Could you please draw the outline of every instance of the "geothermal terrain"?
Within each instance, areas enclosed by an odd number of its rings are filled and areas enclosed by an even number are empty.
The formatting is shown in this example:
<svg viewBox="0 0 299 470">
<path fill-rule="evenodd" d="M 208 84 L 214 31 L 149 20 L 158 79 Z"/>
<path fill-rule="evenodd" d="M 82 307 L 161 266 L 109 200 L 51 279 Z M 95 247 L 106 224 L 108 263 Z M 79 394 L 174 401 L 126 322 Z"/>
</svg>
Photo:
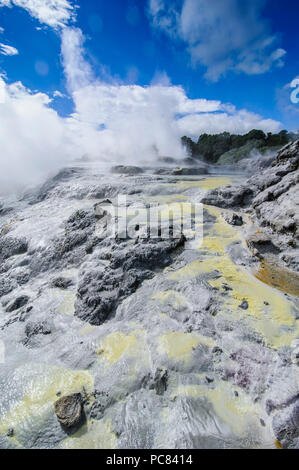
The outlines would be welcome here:
<svg viewBox="0 0 299 470">
<path fill-rule="evenodd" d="M 2 198 L 0 209 L 0 448 L 7 448 L 120 449 L 133 448 L 299 448 L 299 370 L 298 185 L 299 140 L 280 151 L 272 165 L 248 178 L 243 174 L 213 174 L 209 167 L 187 166 L 176 168 L 167 159 L 156 168 L 117 167 L 106 169 L 93 162 L 81 162 L 62 170 L 40 187 L 28 191 L 20 197 Z M 203 202 L 203 219 L 194 210 L 192 229 L 175 237 L 148 237 L 145 212 L 149 206 L 165 208 L 175 202 L 173 220 L 179 216 L 179 209 Z M 114 219 L 108 209 L 112 206 L 139 212 L 139 222 L 132 225 L 135 236 L 111 237 Z M 192 239 L 192 231 L 204 235 Z M 118 195 L 127 195 L 126 200 L 119 200 Z"/>
</svg>

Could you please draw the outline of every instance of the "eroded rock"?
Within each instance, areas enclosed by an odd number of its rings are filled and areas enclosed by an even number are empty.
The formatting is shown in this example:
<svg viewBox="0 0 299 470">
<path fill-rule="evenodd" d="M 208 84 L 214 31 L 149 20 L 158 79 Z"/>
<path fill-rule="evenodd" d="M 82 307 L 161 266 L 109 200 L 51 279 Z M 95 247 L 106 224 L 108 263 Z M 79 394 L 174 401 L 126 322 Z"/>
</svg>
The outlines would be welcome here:
<svg viewBox="0 0 299 470">
<path fill-rule="evenodd" d="M 277 439 L 282 445 L 283 448 L 299 449 L 299 399 L 297 402 L 283 410 L 278 412 L 274 417 L 272 424 L 275 435 Z"/>
<path fill-rule="evenodd" d="M 111 168 L 111 172 L 115 174 L 119 174 L 132 175 L 141 174 L 145 171 L 141 168 L 136 166 L 128 166 L 118 165 Z"/>
<path fill-rule="evenodd" d="M 28 296 L 24 295 L 18 297 L 10 303 L 9 304 L 6 308 L 7 313 L 8 312 L 12 312 L 21 308 L 22 307 L 24 307 L 29 301 L 30 300 Z"/>
<path fill-rule="evenodd" d="M 159 239 L 142 239 L 133 245 L 130 240 L 109 247 L 109 250 L 104 250 L 101 254 L 103 261 L 107 260 L 109 264 L 95 267 L 92 259 L 89 267 L 82 275 L 77 292 L 77 299 L 75 307 L 75 315 L 81 319 L 95 325 L 101 325 L 124 299 L 136 291 L 143 281 L 152 278 L 156 269 L 166 267 L 173 259 L 173 255 L 176 249 L 182 247 L 185 241 L 185 236 L 180 237 L 182 238 L 165 240 Z"/>
<path fill-rule="evenodd" d="M 252 215 L 256 224 L 261 227 L 261 231 L 251 236 L 249 242 L 260 253 L 279 255 L 278 259 L 291 269 L 298 270 L 299 264 L 298 244 L 299 210 L 299 140 L 286 146 L 279 152 L 271 167 L 262 172 L 257 173 L 240 186 L 229 186 L 209 191 L 202 200 L 203 203 L 225 208 L 247 208 Z"/>
<path fill-rule="evenodd" d="M 238 226 L 242 226 L 243 224 L 243 220 L 242 216 L 235 213 L 231 213 L 233 214 L 226 214 L 224 218 L 230 225 Z"/>
<path fill-rule="evenodd" d="M 82 423 L 84 415 L 83 404 L 83 398 L 81 393 L 76 393 L 71 395 L 61 397 L 55 402 L 54 407 L 55 412 L 58 420 L 61 425 L 67 429 L 71 429 L 76 427 Z"/>
</svg>

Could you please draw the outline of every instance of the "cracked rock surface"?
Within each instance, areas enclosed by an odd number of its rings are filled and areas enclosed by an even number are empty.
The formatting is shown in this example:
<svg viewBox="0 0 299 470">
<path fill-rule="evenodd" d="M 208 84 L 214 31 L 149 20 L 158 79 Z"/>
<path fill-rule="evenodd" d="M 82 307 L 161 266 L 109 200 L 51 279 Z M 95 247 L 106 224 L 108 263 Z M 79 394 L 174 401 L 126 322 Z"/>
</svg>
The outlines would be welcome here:
<svg viewBox="0 0 299 470">
<path fill-rule="evenodd" d="M 268 169 L 265 178 L 256 175 L 254 184 L 247 185 L 240 176 L 182 174 L 131 167 L 117 167 L 114 172 L 92 163 L 62 170 L 43 185 L 3 204 L 11 209 L 0 214 L 0 448 L 129 448 L 275 448 L 275 440 L 287 448 L 298 448 L 298 414 L 299 320 L 298 297 L 263 281 L 252 273 L 262 260 L 251 252 L 264 246 L 263 256 L 267 255 L 270 242 L 281 251 L 270 256 L 288 255 L 283 247 L 288 245 L 290 266 L 294 263 L 293 248 L 288 242 L 296 216 L 290 213 L 268 226 L 266 214 L 275 213 L 277 201 L 287 205 L 284 189 L 289 196 L 295 187 L 298 143 L 280 152 L 274 167 Z M 165 209 L 165 204 L 173 204 L 173 224 L 179 210 L 204 199 L 203 220 L 193 215 L 193 229 L 202 229 L 204 239 L 188 237 L 184 232 L 175 237 L 159 233 L 154 238 L 149 236 L 145 220 L 146 209 L 151 205 Z M 134 236 L 112 236 L 113 216 L 109 213 L 111 206 L 129 210 L 130 227 Z M 258 220 L 269 229 L 264 236 L 251 236 L 252 248 L 246 244 L 248 223 L 243 206 L 252 208 Z M 280 245 L 272 234 L 284 225 Z M 127 195 L 126 202 L 118 200 L 117 195 Z M 229 183 L 228 189 L 216 189 Z M 270 187 L 275 199 L 269 196 Z"/>
</svg>

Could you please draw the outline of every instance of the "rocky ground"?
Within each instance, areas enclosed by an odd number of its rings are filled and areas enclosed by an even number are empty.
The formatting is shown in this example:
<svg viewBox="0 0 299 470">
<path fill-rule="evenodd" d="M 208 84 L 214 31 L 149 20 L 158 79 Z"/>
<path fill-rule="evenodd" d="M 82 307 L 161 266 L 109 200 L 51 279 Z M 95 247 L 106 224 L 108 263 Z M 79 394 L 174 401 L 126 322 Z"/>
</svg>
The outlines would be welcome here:
<svg viewBox="0 0 299 470">
<path fill-rule="evenodd" d="M 114 166 L 113 173 L 92 163 L 65 169 L 38 188 L 28 191 L 20 198 L 0 201 L 0 342 L 3 354 L 0 358 L 0 448 L 254 448 L 299 448 L 298 417 L 299 312 L 297 296 L 280 285 L 269 285 L 260 264 L 268 262 L 267 253 L 292 270 L 296 267 L 295 227 L 298 214 L 293 202 L 298 174 L 298 142 L 280 153 L 275 166 L 246 183 L 240 176 L 210 176 L 206 167 L 192 171 L 188 165 L 178 168 L 167 164 L 159 169 Z M 204 201 L 203 220 L 193 214 L 193 230 L 202 230 L 204 237 L 193 239 L 184 232 L 177 237 L 149 236 L 144 216 L 148 207 L 176 203 L 173 211 Z M 112 237 L 113 221 L 108 207 L 120 205 L 117 195 L 128 195 L 122 207 L 139 212 L 139 219 L 132 224 L 134 236 Z M 256 234 L 255 223 L 263 227 L 263 235 Z M 229 184 L 227 189 L 216 189 Z"/>
<path fill-rule="evenodd" d="M 203 198 L 203 202 L 221 207 L 232 208 L 246 208 L 259 230 L 249 237 L 249 243 L 260 255 L 273 253 L 277 261 L 295 271 L 299 271 L 299 251 L 298 247 L 299 231 L 299 140 L 288 145 L 281 150 L 269 169 L 255 174 L 242 185 L 234 187 L 225 187 L 211 191 Z"/>
</svg>

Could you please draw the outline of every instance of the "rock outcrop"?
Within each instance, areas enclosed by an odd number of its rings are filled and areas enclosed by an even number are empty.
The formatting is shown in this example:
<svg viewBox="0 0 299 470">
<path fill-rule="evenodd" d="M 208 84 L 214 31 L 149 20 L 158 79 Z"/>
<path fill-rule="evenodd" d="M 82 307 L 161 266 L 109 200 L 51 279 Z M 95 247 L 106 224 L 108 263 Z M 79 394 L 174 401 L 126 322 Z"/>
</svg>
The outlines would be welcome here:
<svg viewBox="0 0 299 470">
<path fill-rule="evenodd" d="M 68 396 L 64 396 L 60 398 L 55 402 L 54 407 L 57 418 L 60 424 L 66 428 L 69 429 L 75 428 L 77 426 L 82 422 L 84 413 L 83 410 L 83 398 L 81 393 L 77 393 Z"/>
<path fill-rule="evenodd" d="M 254 220 L 261 229 L 280 253 L 279 258 L 284 264 L 294 270 L 299 269 L 299 254 L 298 250 L 299 224 L 299 141 L 295 141 L 279 151 L 276 159 L 270 168 L 253 176 L 245 183 L 239 186 L 230 186 L 210 191 L 203 199 L 203 203 L 225 208 L 237 208 L 246 209 L 254 216 Z"/>
</svg>

